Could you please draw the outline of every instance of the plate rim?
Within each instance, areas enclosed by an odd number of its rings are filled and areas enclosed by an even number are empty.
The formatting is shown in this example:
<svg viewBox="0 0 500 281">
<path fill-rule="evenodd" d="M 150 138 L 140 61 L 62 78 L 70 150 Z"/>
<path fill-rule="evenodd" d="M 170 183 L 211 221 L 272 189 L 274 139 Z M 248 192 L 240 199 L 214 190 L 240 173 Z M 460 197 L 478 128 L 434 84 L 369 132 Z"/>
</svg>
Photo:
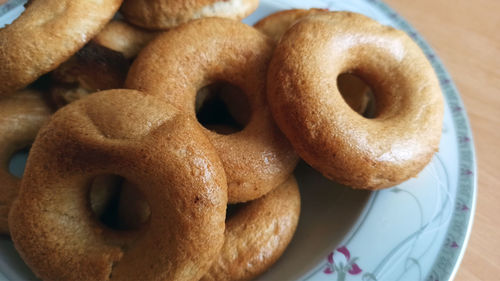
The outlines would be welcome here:
<svg viewBox="0 0 500 281">
<path fill-rule="evenodd" d="M 382 0 L 359 0 L 372 6 L 387 16 L 396 28 L 403 31 L 413 39 L 424 53 L 431 64 L 439 80 L 441 89 L 446 103 L 450 109 L 450 114 L 455 132 L 455 141 L 457 145 L 457 189 L 453 198 L 456 205 L 452 210 L 451 217 L 443 239 L 443 243 L 439 246 L 439 250 L 427 274 L 423 280 L 434 281 L 453 280 L 459 268 L 467 247 L 474 221 L 477 197 L 477 164 L 476 155 L 470 122 L 463 101 L 457 88 L 446 68 L 431 46 L 415 28 L 392 8 Z M 319 273 L 312 269 L 309 273 L 302 277 L 301 280 L 307 280 Z M 325 3 L 329 3 L 333 0 L 320 0 Z M 374 196 L 380 191 L 376 191 L 370 196 Z M 459 229 L 452 229 L 458 225 Z"/>
<path fill-rule="evenodd" d="M 361 0 L 374 6 L 389 17 L 398 29 L 405 31 L 419 46 L 427 57 L 439 79 L 442 91 L 451 110 L 451 116 L 456 134 L 458 165 L 457 191 L 454 199 L 461 202 L 468 208 L 468 212 L 460 212 L 456 207 L 453 211 L 449 225 L 445 235 L 445 242 L 441 245 L 437 256 L 425 280 L 433 281 L 442 280 L 453 280 L 459 268 L 467 248 L 473 226 L 477 200 L 477 161 L 472 132 L 469 119 L 460 93 L 444 65 L 433 49 L 414 27 L 387 4 L 381 0 Z M 7 4 L 21 5 L 25 0 L 9 0 L 2 8 L 6 8 Z M 458 248 L 451 248 L 446 243 L 447 239 L 452 240 L 458 244 Z M 459 231 L 453 231 L 450 226 L 454 224 L 460 225 Z M 1 271 L 0 280 L 7 280 Z M 6 10 L 2 9 L 0 16 L 5 14 Z M 376 194 L 371 193 L 369 201 Z M 329 3 L 330 0 L 323 0 Z"/>
<path fill-rule="evenodd" d="M 439 79 L 442 91 L 446 99 L 446 102 L 451 109 L 451 115 L 456 134 L 459 174 L 458 172 L 457 191 L 454 199 L 459 201 L 459 196 L 469 191 L 470 193 L 467 202 L 462 202 L 469 211 L 465 213 L 465 218 L 461 218 L 464 213 L 455 208 L 452 214 L 449 226 L 445 235 L 445 242 L 448 239 L 456 242 L 459 246 L 459 251 L 450 250 L 451 247 L 445 243 L 442 244 L 435 261 L 428 275 L 425 279 L 430 281 L 445 280 L 453 280 L 459 268 L 467 247 L 470 237 L 472 229 L 476 207 L 477 193 L 477 161 L 472 132 L 466 109 L 460 94 L 451 76 L 434 50 L 413 26 L 387 4 L 380 0 L 363 0 L 371 3 L 392 18 L 399 28 L 406 32 L 419 46 L 423 50 L 437 75 Z M 449 227 L 461 219 L 467 222 L 460 230 L 461 237 L 456 237 L 456 233 Z M 449 264 L 451 258 L 451 268 L 442 265 Z"/>
</svg>

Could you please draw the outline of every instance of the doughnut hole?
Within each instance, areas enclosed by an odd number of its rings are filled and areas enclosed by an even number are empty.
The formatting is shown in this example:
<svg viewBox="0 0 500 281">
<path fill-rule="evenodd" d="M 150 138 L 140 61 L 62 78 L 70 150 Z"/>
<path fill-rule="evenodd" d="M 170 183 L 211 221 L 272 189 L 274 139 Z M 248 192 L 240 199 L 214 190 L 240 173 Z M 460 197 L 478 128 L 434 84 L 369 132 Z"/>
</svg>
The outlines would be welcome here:
<svg viewBox="0 0 500 281">
<path fill-rule="evenodd" d="M 229 204 L 227 205 L 226 214 L 226 222 L 232 217 L 238 213 L 245 205 L 246 207 L 246 203 L 239 203 L 235 204 Z"/>
<path fill-rule="evenodd" d="M 149 204 L 144 195 L 136 186 L 129 182 L 125 182 L 122 186 L 119 202 L 118 211 L 118 220 L 121 228 L 128 229 L 137 229 L 146 224 L 150 220 L 151 210 Z"/>
<path fill-rule="evenodd" d="M 149 219 L 149 205 L 145 199 L 144 195 L 131 184 L 122 177 L 115 175 L 99 175 L 91 181 L 89 192 L 89 198 L 90 208 L 93 214 L 102 224 L 111 229 L 121 231 L 137 229 Z M 124 207 L 124 196 L 128 203 L 137 203 L 132 210 L 136 210 L 132 214 L 138 213 L 144 209 L 137 209 L 137 205 L 148 209 L 148 214 L 141 216 L 142 220 L 138 221 L 137 216 L 132 218 L 124 217 L 123 211 Z M 132 197 L 136 199 L 131 200 Z"/>
<path fill-rule="evenodd" d="M 24 173 L 26 163 L 31 146 L 27 146 L 14 152 L 8 161 L 8 170 L 10 174 L 17 178 L 21 179 Z"/>
<path fill-rule="evenodd" d="M 250 107 L 248 99 L 242 90 L 236 86 L 226 82 L 216 82 L 201 88 L 197 93 L 195 104 L 196 116 L 200 124 L 206 128 L 219 134 L 227 135 L 242 131 L 248 123 L 250 118 Z"/>
<path fill-rule="evenodd" d="M 341 73 L 337 78 L 337 86 L 339 91 L 346 102 L 352 109 L 361 115 L 367 118 L 375 118 L 375 99 L 371 87 L 359 77 L 353 74 L 349 73 Z"/>
</svg>

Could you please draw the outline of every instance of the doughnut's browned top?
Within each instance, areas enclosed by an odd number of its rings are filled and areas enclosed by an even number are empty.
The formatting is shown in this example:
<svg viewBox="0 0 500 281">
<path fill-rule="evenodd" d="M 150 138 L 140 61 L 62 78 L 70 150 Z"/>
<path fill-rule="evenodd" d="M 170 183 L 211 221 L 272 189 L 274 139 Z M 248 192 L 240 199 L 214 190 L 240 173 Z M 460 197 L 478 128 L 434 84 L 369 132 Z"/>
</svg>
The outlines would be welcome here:
<svg viewBox="0 0 500 281">
<path fill-rule="evenodd" d="M 140 90 L 147 94 L 163 98 L 195 118 L 195 103 L 197 91 L 203 87 L 215 82 L 226 82 L 240 88 L 248 98 L 251 114 L 249 122 L 243 130 L 235 134 L 221 135 L 200 126 L 216 148 L 223 163 L 228 180 L 229 201 L 233 203 L 249 201 L 261 196 L 277 186 L 288 178 L 299 159 L 291 146 L 274 122 L 267 103 L 265 88 L 267 72 L 273 49 L 273 44 L 267 37 L 251 27 L 242 23 L 222 18 L 208 18 L 190 22 L 158 36 L 142 51 L 134 62 L 128 74 L 125 87 Z"/>
<path fill-rule="evenodd" d="M 23 14 L 10 25 L 0 30 L 0 88 L 0 96 L 13 94 L 15 90 L 21 89 L 43 74 L 52 70 L 72 55 L 94 36 L 113 16 L 123 0 L 39 0 L 31 2 Z"/>
<path fill-rule="evenodd" d="M 153 97 L 144 96 L 136 91 L 113 90 L 94 94 L 67 106 L 57 112 L 46 127 L 40 132 L 31 150 L 19 196 L 15 202 L 9 216 L 12 238 L 18 251 L 36 275 L 45 280 L 191 280 L 202 277 L 222 245 L 227 194 L 224 171 L 212 146 L 193 121 L 166 103 Z M 115 231 L 103 226 L 91 213 L 88 198 L 89 183 L 95 176 L 108 174 L 119 175 L 131 182 L 143 193 L 151 208 L 151 216 L 148 222 L 138 233 Z"/>
<path fill-rule="evenodd" d="M 9 171 L 9 162 L 13 154 L 17 151 L 31 145 L 41 127 L 50 118 L 51 110 L 47 104 L 43 99 L 41 93 L 33 90 L 23 90 L 10 97 L 0 99 L 0 148 L 0 184 L 0 234 L 9 234 L 7 218 L 9 209 L 12 203 L 17 196 L 21 180 L 13 175 Z"/>
<path fill-rule="evenodd" d="M 309 17 L 295 24 L 282 38 L 273 56 L 268 77 L 268 98 L 275 120 L 294 146 L 301 157 L 329 178 L 354 187 L 372 189 L 394 185 L 416 175 L 429 161 L 438 148 L 443 118 L 443 99 L 437 78 L 430 64 L 420 49 L 405 33 L 386 26 L 359 14 L 344 12 L 333 12 Z M 375 118 L 366 119 L 349 108 L 337 90 L 336 77 L 343 73 L 353 73 L 367 82 L 374 92 L 377 107 Z"/>
</svg>

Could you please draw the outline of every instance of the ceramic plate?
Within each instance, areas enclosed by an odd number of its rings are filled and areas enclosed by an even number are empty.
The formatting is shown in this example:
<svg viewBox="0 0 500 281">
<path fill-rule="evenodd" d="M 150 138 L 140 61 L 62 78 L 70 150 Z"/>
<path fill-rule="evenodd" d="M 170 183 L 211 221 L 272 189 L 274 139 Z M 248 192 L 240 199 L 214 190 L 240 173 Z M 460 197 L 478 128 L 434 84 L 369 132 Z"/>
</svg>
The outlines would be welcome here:
<svg viewBox="0 0 500 281">
<path fill-rule="evenodd" d="M 271 13 L 281 10 L 295 8 L 327 8 L 333 10 L 347 10 L 362 13 L 382 23 L 403 30 L 417 42 L 432 64 L 440 80 L 446 103 L 443 133 L 439 151 L 428 166 L 415 178 L 392 188 L 376 192 L 357 191 L 332 183 L 303 163 L 298 166 L 296 173 L 300 186 L 303 205 L 297 233 L 283 257 L 267 272 L 257 280 L 415 280 L 438 281 L 452 279 L 457 270 L 468 240 L 475 207 L 476 185 L 476 166 L 471 133 L 462 102 L 454 85 L 442 64 L 428 45 L 408 23 L 382 2 L 375 0 L 317 0 L 311 1 L 274 0 L 262 0 L 258 10 L 244 21 L 250 24 Z M 8 280 L 26 280 L 35 278 L 16 253 L 10 240 L 0 237 L 0 276 Z M 24 1 L 14 0 L 0 7 L 0 26 L 13 20 L 23 10 L 18 6 Z M 17 172 L 22 171 L 23 160 L 15 161 L 10 167 Z"/>
</svg>

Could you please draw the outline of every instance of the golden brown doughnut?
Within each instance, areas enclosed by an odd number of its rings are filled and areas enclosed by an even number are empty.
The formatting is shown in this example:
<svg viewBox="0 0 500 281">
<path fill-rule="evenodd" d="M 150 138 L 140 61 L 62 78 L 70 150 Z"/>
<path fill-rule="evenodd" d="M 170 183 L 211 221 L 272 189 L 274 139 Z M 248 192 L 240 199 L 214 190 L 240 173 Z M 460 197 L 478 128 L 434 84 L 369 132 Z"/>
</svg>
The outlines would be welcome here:
<svg viewBox="0 0 500 281">
<path fill-rule="evenodd" d="M 22 258 L 38 277 L 44 280 L 198 280 L 207 270 L 223 244 L 225 212 L 227 201 L 227 190 L 223 168 L 212 146 L 193 120 L 160 99 L 143 95 L 137 91 L 123 90 L 112 90 L 94 94 L 68 105 L 54 114 L 49 124 L 41 130 L 31 149 L 19 195 L 12 207 L 9 218 L 12 239 Z M 139 232 L 118 231 L 103 226 L 91 212 L 88 200 L 88 191 L 91 180 L 100 175 L 118 175 L 135 184 L 145 196 L 151 208 L 150 221 Z"/>
<path fill-rule="evenodd" d="M 375 189 L 392 186 L 416 175 L 429 161 L 438 148 L 443 118 L 443 100 L 438 81 L 432 67 L 420 49 L 405 33 L 383 25 L 362 15 L 348 12 L 333 12 L 313 16 L 303 19 L 287 31 L 276 48 L 270 65 L 268 77 L 268 99 L 276 122 L 291 142 L 299 155 L 309 164 L 329 178 L 354 188 Z M 374 119 L 367 119 L 352 111 L 338 92 L 335 78 L 341 73 L 352 73 L 360 77 L 370 85 L 374 92 L 377 107 Z"/>
<path fill-rule="evenodd" d="M 308 16 L 328 12 L 328 9 L 321 9 L 313 8 L 311 9 L 296 9 L 284 10 L 273 13 L 255 23 L 254 26 L 257 29 L 267 35 L 276 42 L 278 42 L 282 35 L 295 23 L 299 20 Z"/>
<path fill-rule="evenodd" d="M 51 95 L 54 105 L 60 107 L 77 100 L 97 91 L 111 89 L 122 88 L 127 73 L 130 66 L 130 60 L 134 58 L 143 47 L 156 36 L 156 32 L 148 31 L 131 25 L 122 21 L 116 20 L 110 22 L 86 45 L 67 61 L 63 63 L 55 70 L 51 73 L 52 81 L 50 89 Z"/>
<path fill-rule="evenodd" d="M 251 114 L 251 110 L 248 105 L 249 104 L 248 100 L 241 90 L 231 85 L 222 83 L 215 83 L 202 88 L 198 91 L 195 103 L 195 110 L 199 119 L 204 117 L 198 115 L 202 114 L 203 106 L 212 104 L 219 99 L 224 104 L 228 114 L 229 114 L 234 121 L 234 127 L 240 129 L 234 132 L 241 130 L 248 122 Z M 215 109 L 214 112 L 208 112 L 209 114 L 218 115 L 223 114 Z M 212 125 L 222 125 L 220 124 L 209 124 Z"/>
<path fill-rule="evenodd" d="M 60 107 L 77 100 L 97 91 L 104 90 L 122 88 L 130 65 L 129 61 L 123 54 L 92 42 L 90 42 L 81 49 L 67 61 L 63 63 L 55 70 L 51 74 L 52 83 L 50 89 L 51 97 L 55 105 Z"/>
<path fill-rule="evenodd" d="M 292 175 L 288 180 L 269 193 L 258 199 L 242 204 L 226 221 L 225 242 L 219 255 L 208 272 L 201 280 L 205 281 L 214 280 L 220 281 L 227 280 L 250 280 L 261 274 L 273 265 L 283 253 L 293 237 L 299 218 L 300 210 L 300 196 L 298 186 L 295 179 Z"/>
<path fill-rule="evenodd" d="M 9 171 L 9 161 L 15 152 L 30 145 L 34 140 L 40 128 L 49 118 L 51 111 L 49 107 L 41 97 L 41 93 L 30 90 L 23 90 L 10 97 L 0 99 L 0 157 L 2 165 L 0 172 L 0 234 L 8 234 L 9 231 L 7 219 L 9 210 L 12 203 L 17 196 L 21 180 L 13 175 Z"/>
<path fill-rule="evenodd" d="M 145 28 L 158 30 L 159 29 L 168 29 L 174 27 L 191 20 L 208 17 L 222 17 L 236 20 L 240 20 L 249 15 L 258 7 L 259 0 L 164 0 L 125 0 L 120 10 L 126 20 L 134 24 Z"/>
<path fill-rule="evenodd" d="M 272 14 L 262 19 L 253 26 L 270 37 L 276 42 L 278 42 L 282 35 L 296 22 L 308 16 L 328 12 L 328 9 L 317 9 L 313 8 L 308 10 L 304 9 L 295 9 L 280 11 Z M 363 114 L 367 109 L 370 99 L 369 94 L 370 88 L 363 83 L 360 79 L 352 75 L 345 74 L 338 77 L 338 87 L 340 92 L 349 106 L 358 113 Z"/>
<path fill-rule="evenodd" d="M 209 270 L 201 280 L 205 281 L 214 280 L 220 281 L 227 280 L 249 280 L 261 274 L 273 265 L 282 254 L 293 237 L 299 218 L 301 201 L 298 186 L 293 175 L 288 180 L 267 194 L 255 200 L 233 206 L 235 212 L 226 214 L 225 241 L 221 251 Z M 147 222 L 151 212 L 143 195 L 137 189 L 130 185 L 124 185 L 121 192 L 119 205 L 120 213 L 120 222 L 126 228 L 136 228 Z"/>
<path fill-rule="evenodd" d="M 143 50 L 134 62 L 128 74 L 125 87 L 140 90 L 150 95 L 161 97 L 194 117 L 197 91 L 207 85 L 223 81 L 239 87 L 248 98 L 252 114 L 246 127 L 238 133 L 227 135 L 218 134 L 200 126 L 211 141 L 218 152 L 224 166 L 228 180 L 229 203 L 243 202 L 255 199 L 265 194 L 288 178 L 297 163 L 298 158 L 293 149 L 274 123 L 268 107 L 265 93 L 266 75 L 273 46 L 268 38 L 253 28 L 239 22 L 220 18 L 206 18 L 185 24 L 160 35 Z"/>
<path fill-rule="evenodd" d="M 107 48 L 123 54 L 127 59 L 131 59 L 135 57 L 143 47 L 144 47 L 159 33 L 133 26 L 123 21 L 117 20 L 113 20 L 106 25 L 92 40 L 94 42 Z"/>
<path fill-rule="evenodd" d="M 31 83 L 40 76 L 54 69 L 60 64 L 66 60 L 92 38 L 113 16 L 123 0 L 40 0 L 31 2 L 21 16 L 10 25 L 0 30 L 0 82 L 0 96 L 9 95 Z"/>
</svg>

